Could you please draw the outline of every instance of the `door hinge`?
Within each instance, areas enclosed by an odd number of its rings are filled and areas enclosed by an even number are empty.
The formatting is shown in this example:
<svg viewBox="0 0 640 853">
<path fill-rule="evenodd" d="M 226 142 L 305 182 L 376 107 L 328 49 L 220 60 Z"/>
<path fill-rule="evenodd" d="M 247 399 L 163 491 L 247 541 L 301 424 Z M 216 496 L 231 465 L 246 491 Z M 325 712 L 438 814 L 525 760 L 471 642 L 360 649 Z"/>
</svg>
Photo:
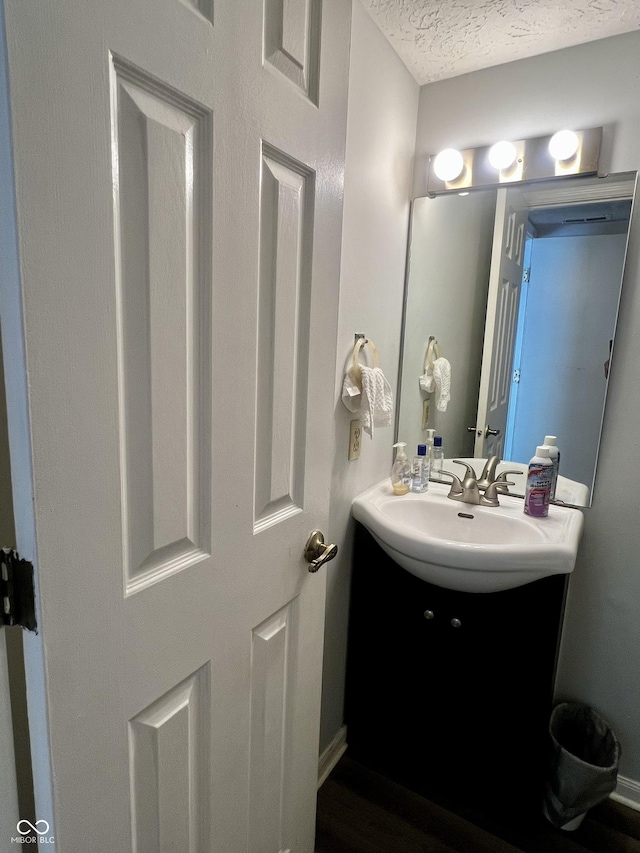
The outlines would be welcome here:
<svg viewBox="0 0 640 853">
<path fill-rule="evenodd" d="M 526 283 L 530 282 L 530 278 L 531 270 L 530 268 L 525 268 L 524 267 L 522 280 Z"/>
<path fill-rule="evenodd" d="M 32 563 L 21 558 L 17 552 L 10 548 L 3 548 L 0 552 L 0 600 L 2 604 L 0 615 L 0 627 L 18 625 L 28 630 L 36 632 L 37 626 L 35 608 L 34 568 Z"/>
<path fill-rule="evenodd" d="M 513 382 L 515 383 L 519 383 L 521 378 L 521 373 L 520 369 L 515 369 L 513 375 Z"/>
</svg>

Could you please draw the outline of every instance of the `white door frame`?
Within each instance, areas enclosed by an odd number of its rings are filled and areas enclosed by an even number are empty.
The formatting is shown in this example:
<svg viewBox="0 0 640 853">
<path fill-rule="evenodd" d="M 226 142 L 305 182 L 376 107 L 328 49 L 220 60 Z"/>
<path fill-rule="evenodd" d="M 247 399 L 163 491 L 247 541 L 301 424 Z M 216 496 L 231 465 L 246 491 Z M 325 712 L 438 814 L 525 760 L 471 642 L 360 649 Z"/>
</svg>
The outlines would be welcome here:
<svg viewBox="0 0 640 853">
<path fill-rule="evenodd" d="M 13 507 L 16 547 L 21 556 L 36 565 L 31 456 L 28 404 L 28 372 L 22 332 L 23 318 L 20 285 L 17 220 L 15 198 L 13 155 L 4 15 L 4 5 L 0 2 L 0 257 L 3 263 L 0 272 L 0 316 L 2 320 L 2 343 L 12 477 Z M 51 774 L 47 725 L 43 715 L 39 714 L 29 718 L 34 790 L 37 814 L 50 822 L 52 813 Z M 41 640 L 35 633 L 23 632 L 27 694 L 34 698 L 45 696 L 45 671 Z"/>
</svg>

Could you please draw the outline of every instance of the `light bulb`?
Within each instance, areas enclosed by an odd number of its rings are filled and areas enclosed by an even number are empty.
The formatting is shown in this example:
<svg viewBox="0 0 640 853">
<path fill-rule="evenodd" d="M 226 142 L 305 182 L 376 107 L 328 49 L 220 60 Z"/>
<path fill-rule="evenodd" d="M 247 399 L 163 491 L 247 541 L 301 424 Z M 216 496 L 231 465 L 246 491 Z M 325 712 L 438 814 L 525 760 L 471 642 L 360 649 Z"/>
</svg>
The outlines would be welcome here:
<svg viewBox="0 0 640 853">
<path fill-rule="evenodd" d="M 433 169 L 436 176 L 441 180 L 445 182 L 452 181 L 459 177 L 463 169 L 464 165 L 463 157 L 458 150 L 449 148 L 442 151 L 436 156 L 433 165 Z"/>
<path fill-rule="evenodd" d="M 515 146 L 510 141 L 500 141 L 493 145 L 490 150 L 488 156 L 491 166 L 497 170 L 505 170 L 512 166 L 516 158 L 517 154 Z"/>
<path fill-rule="evenodd" d="M 570 130 L 561 130 L 554 134 L 549 141 L 549 151 L 552 157 L 557 161 L 563 161 L 572 158 L 576 153 L 579 146 L 579 139 L 576 133 Z"/>
</svg>

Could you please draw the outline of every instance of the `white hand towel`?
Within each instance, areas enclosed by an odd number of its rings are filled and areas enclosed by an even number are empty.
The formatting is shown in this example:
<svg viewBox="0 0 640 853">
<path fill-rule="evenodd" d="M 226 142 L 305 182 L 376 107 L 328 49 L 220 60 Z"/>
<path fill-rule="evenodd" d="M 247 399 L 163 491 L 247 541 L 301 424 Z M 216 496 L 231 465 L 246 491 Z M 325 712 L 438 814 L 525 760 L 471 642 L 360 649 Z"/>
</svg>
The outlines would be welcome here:
<svg viewBox="0 0 640 853">
<path fill-rule="evenodd" d="M 448 360 L 444 357 L 440 357 L 433 363 L 433 378 L 435 382 L 436 389 L 439 393 L 436 404 L 437 409 L 445 413 L 450 397 L 451 366 Z"/>
<path fill-rule="evenodd" d="M 362 397 L 361 413 L 363 430 L 373 437 L 374 427 L 390 426 L 392 422 L 393 402 L 392 392 L 388 381 L 379 367 L 371 368 L 361 365 Z"/>
</svg>

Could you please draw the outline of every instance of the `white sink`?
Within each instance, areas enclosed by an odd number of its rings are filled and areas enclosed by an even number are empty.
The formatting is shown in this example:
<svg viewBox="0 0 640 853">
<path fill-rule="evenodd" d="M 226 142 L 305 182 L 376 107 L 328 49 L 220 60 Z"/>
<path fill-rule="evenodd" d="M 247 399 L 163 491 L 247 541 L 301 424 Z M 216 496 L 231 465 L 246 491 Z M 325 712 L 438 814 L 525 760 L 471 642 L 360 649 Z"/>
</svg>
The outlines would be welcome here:
<svg viewBox="0 0 640 853">
<path fill-rule="evenodd" d="M 352 504 L 352 515 L 365 526 L 385 552 L 403 568 L 420 578 L 445 588 L 470 592 L 490 592 L 514 588 L 545 576 L 573 572 L 584 517 L 579 510 L 551 505 L 548 518 L 536 519 L 523 514 L 523 500 L 501 494 L 499 507 L 482 507 L 448 499 L 449 486 L 430 482 L 428 493 L 395 496 L 386 479 L 358 496 Z"/>
</svg>

